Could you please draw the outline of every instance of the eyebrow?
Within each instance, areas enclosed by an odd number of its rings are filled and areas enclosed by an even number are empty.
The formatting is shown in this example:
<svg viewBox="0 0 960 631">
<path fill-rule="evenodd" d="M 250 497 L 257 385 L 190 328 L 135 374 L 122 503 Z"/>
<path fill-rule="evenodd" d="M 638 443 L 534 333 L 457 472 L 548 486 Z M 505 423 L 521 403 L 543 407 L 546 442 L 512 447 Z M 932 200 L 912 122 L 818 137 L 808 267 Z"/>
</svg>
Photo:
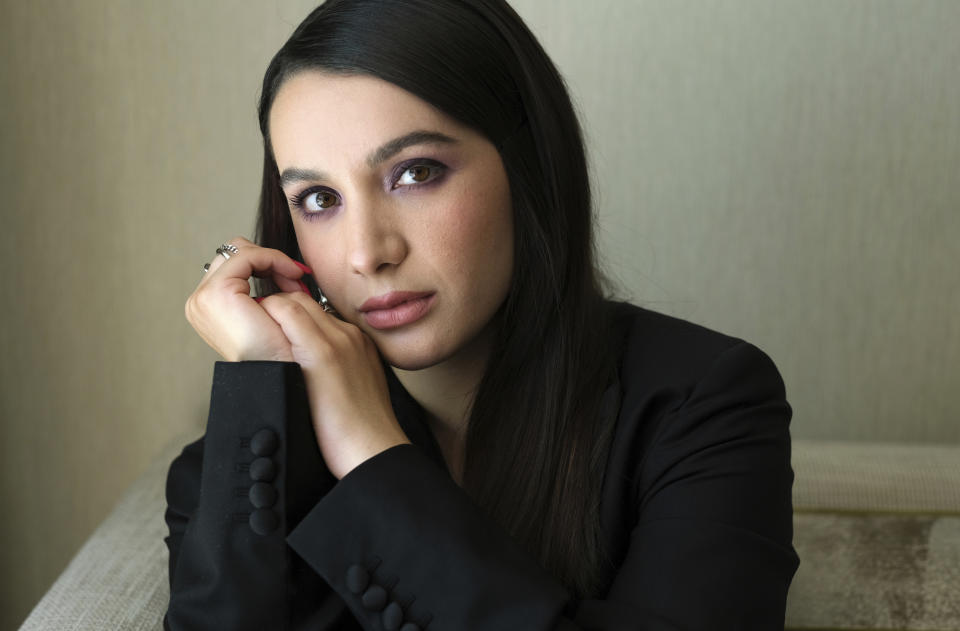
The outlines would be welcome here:
<svg viewBox="0 0 960 631">
<path fill-rule="evenodd" d="M 372 169 L 378 166 L 408 147 L 423 144 L 457 144 L 457 140 L 440 132 L 421 130 L 417 130 L 391 140 L 385 143 L 366 157 L 366 164 Z M 292 183 L 302 181 L 312 181 L 328 179 L 325 173 L 311 169 L 291 167 L 284 170 L 280 177 L 281 187 L 285 187 Z"/>
</svg>

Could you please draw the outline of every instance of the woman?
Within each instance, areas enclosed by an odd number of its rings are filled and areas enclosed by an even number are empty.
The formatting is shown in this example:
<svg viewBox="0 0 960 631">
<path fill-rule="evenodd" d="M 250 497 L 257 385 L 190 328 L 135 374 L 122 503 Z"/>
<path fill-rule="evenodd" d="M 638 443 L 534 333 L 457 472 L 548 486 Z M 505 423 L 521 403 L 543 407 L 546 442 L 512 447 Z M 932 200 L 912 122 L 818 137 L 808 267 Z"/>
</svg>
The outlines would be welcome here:
<svg viewBox="0 0 960 631">
<path fill-rule="evenodd" d="M 798 562 L 791 546 L 789 411 L 779 373 L 766 355 L 742 341 L 602 296 L 594 265 L 588 178 L 580 130 L 561 78 L 531 33 L 504 0 L 330 0 L 309 15 L 273 59 L 264 78 L 259 111 L 265 151 L 257 244 L 238 237 L 220 247 L 185 309 L 196 331 L 227 360 L 216 364 L 207 433 L 172 463 L 167 485 L 171 598 L 165 622 L 168 629 L 769 629 L 782 627 L 786 590 Z M 261 278 L 264 300 L 248 296 L 250 276 Z"/>
</svg>

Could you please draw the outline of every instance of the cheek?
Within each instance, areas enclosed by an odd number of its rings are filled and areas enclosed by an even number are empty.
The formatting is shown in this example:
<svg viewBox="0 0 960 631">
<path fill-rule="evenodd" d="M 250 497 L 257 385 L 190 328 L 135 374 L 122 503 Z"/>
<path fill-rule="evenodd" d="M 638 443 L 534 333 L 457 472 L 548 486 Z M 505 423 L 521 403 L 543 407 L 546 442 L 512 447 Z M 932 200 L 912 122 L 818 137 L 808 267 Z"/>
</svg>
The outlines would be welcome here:
<svg viewBox="0 0 960 631">
<path fill-rule="evenodd" d="M 513 246 L 513 227 L 509 196 L 498 190 L 489 195 L 474 191 L 460 196 L 446 208 L 443 224 L 446 228 L 443 235 L 437 235 L 438 247 L 454 269 L 475 279 L 508 276 L 512 268 Z"/>
<path fill-rule="evenodd" d="M 295 221 L 294 226 L 298 245 L 303 261 L 313 272 L 313 276 L 319 287 L 326 292 L 332 291 L 336 284 L 337 276 L 333 271 L 337 269 L 333 262 L 335 253 L 319 231 L 311 230 L 309 225 L 305 225 Z"/>
</svg>

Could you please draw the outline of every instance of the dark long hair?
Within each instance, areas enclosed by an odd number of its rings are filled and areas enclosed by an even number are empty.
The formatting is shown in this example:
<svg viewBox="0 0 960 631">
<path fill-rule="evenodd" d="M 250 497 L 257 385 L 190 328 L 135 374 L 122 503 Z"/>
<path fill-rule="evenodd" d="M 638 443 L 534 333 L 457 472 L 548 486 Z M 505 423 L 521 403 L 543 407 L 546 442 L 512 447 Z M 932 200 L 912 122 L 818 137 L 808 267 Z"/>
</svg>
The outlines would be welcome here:
<svg viewBox="0 0 960 631">
<path fill-rule="evenodd" d="M 561 75 L 521 19 L 504 0 L 329 0 L 309 14 L 269 64 L 263 83 L 258 115 L 264 139 L 264 169 L 257 230 L 258 243 L 300 258 L 297 242 L 271 150 L 268 119 L 274 97 L 285 79 L 302 70 L 319 69 L 333 73 L 370 75 L 399 86 L 487 137 L 498 149 L 509 180 L 515 233 L 513 274 L 509 293 L 497 316 L 494 350 L 474 400 L 467 430 L 463 485 L 476 503 L 539 560 L 542 566 L 582 599 L 605 592 L 611 566 L 601 542 L 599 499 L 613 422 L 599 413 L 601 395 L 612 377 L 615 363 L 592 237 L 592 206 L 581 130 Z"/>
</svg>

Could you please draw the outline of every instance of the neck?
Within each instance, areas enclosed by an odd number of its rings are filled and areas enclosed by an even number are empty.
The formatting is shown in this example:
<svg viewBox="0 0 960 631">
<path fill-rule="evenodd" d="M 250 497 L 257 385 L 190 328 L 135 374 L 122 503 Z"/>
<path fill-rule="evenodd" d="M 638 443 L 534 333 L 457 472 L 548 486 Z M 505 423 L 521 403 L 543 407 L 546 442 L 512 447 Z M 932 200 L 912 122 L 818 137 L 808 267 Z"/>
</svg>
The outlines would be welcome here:
<svg viewBox="0 0 960 631">
<path fill-rule="evenodd" d="M 486 367 L 491 341 L 492 331 L 485 330 L 454 355 L 439 363 L 421 370 L 409 371 L 393 368 L 393 372 L 404 387 L 427 413 L 427 421 L 455 479 L 460 480 L 467 424 L 477 389 Z"/>
</svg>

